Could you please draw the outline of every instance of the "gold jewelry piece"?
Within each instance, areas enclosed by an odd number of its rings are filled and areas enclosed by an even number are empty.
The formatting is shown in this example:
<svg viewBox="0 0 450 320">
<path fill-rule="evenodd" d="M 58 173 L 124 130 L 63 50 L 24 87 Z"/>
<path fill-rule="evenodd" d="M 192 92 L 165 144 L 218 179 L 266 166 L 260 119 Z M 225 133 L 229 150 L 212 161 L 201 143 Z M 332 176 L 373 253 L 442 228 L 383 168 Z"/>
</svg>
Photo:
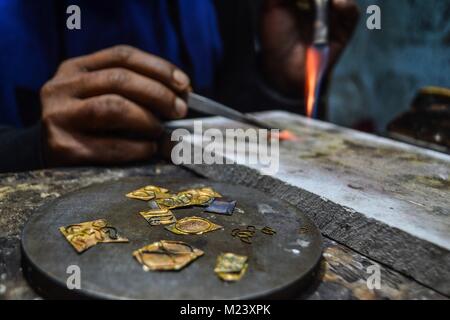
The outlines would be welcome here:
<svg viewBox="0 0 450 320">
<path fill-rule="evenodd" d="M 276 234 L 276 231 L 271 228 L 267 226 L 265 227 L 262 229 L 261 228 L 261 232 L 265 234 L 269 235 L 273 236 L 272 235 Z"/>
<path fill-rule="evenodd" d="M 150 200 L 163 198 L 170 197 L 169 190 L 164 188 L 148 185 L 150 186 L 147 186 L 131 192 L 126 195 L 128 198 L 141 200 L 148 201 Z"/>
<path fill-rule="evenodd" d="M 147 201 L 154 200 L 160 209 L 172 209 L 191 206 L 208 204 L 215 198 L 221 197 L 221 195 L 209 187 L 205 187 L 194 189 L 185 190 L 174 194 L 169 193 L 170 190 L 160 187 L 150 185 L 126 194 L 128 198 Z"/>
<path fill-rule="evenodd" d="M 242 230 L 238 228 L 232 230 L 231 234 L 233 237 L 237 237 L 243 242 L 248 244 L 252 244 L 251 238 L 253 237 L 256 231 L 256 228 L 257 227 L 249 225 L 251 226 L 247 226 L 247 228 Z"/>
<path fill-rule="evenodd" d="M 162 241 L 155 242 L 133 252 L 133 256 L 137 259 L 138 262 L 142 264 L 145 271 L 175 271 L 180 270 L 205 253 L 201 250 L 194 248 L 186 243 L 179 241 L 174 241 L 160 240 Z"/>
<path fill-rule="evenodd" d="M 249 225 L 248 227 L 247 225 L 247 230 L 252 232 L 255 233 L 256 231 L 256 227 L 255 226 Z"/>
<path fill-rule="evenodd" d="M 149 224 L 153 226 L 164 225 L 172 224 L 176 222 L 176 219 L 172 212 L 168 209 L 166 208 L 162 208 L 164 209 L 155 209 L 147 211 L 143 211 L 139 214 L 144 217 L 144 218 Z"/>
<path fill-rule="evenodd" d="M 216 266 L 214 270 L 218 277 L 224 281 L 238 281 L 242 278 L 246 271 L 248 267 L 248 260 L 247 256 L 242 256 L 231 253 L 221 253 L 217 258 Z"/>
<path fill-rule="evenodd" d="M 160 207 L 165 207 L 169 209 L 173 209 L 183 207 L 208 204 L 213 198 L 221 197 L 220 193 L 215 192 L 212 188 L 206 187 L 205 188 L 193 189 L 185 190 L 178 193 L 169 197 L 159 199 L 155 200 Z"/>
<path fill-rule="evenodd" d="M 210 232 L 224 228 L 204 218 L 192 216 L 194 217 L 187 217 L 177 221 L 176 223 L 166 227 L 165 228 L 170 231 L 176 234 L 185 235 L 200 235 L 204 233 Z"/>
<path fill-rule="evenodd" d="M 240 238 L 247 237 L 252 237 L 254 234 L 255 233 L 247 230 L 243 230 L 245 231 L 241 231 L 237 232 L 236 236 Z"/>
<path fill-rule="evenodd" d="M 98 243 L 121 243 L 128 242 L 128 239 L 120 236 L 119 235 L 114 227 L 108 225 L 107 221 L 103 219 L 75 224 L 59 228 L 60 232 L 64 235 L 67 240 L 74 248 L 79 253 L 81 253 Z"/>
<path fill-rule="evenodd" d="M 203 187 L 201 188 L 195 189 L 191 189 L 183 192 L 192 192 L 197 193 L 200 195 L 209 196 L 207 197 L 215 198 L 219 198 L 223 196 L 209 187 Z"/>
<path fill-rule="evenodd" d="M 241 230 L 238 228 L 234 229 L 233 229 L 231 233 L 232 236 L 235 237 L 237 236 L 237 233 Z"/>
<path fill-rule="evenodd" d="M 194 205 L 193 197 L 192 195 L 188 193 L 189 194 L 179 194 L 173 195 L 167 198 L 161 199 L 157 199 L 156 202 L 159 206 L 159 207 L 163 208 L 164 207 L 168 209 L 172 209 Z"/>
</svg>

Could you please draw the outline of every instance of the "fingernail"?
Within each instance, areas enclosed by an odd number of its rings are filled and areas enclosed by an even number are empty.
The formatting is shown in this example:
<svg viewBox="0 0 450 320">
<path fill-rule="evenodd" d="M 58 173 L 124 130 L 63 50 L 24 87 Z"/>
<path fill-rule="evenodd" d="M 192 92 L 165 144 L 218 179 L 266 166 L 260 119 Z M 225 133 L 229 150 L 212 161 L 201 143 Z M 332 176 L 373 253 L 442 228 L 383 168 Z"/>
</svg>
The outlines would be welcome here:
<svg viewBox="0 0 450 320">
<path fill-rule="evenodd" d="M 188 85 L 190 81 L 187 75 L 178 69 L 175 69 L 173 73 L 173 78 L 178 85 L 184 87 Z"/>
<path fill-rule="evenodd" d="M 181 98 L 177 97 L 175 101 L 175 110 L 178 117 L 180 118 L 184 117 L 187 113 L 187 104 Z"/>
</svg>

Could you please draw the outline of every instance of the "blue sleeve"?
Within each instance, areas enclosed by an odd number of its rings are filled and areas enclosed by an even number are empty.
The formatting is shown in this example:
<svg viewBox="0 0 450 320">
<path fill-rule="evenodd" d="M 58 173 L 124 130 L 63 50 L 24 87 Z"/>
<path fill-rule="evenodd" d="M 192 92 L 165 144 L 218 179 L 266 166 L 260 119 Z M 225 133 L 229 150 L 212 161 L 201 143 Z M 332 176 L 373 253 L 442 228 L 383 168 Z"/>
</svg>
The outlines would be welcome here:
<svg viewBox="0 0 450 320">
<path fill-rule="evenodd" d="M 11 128 L 13 127 L 0 126 L 0 173 L 26 171 L 44 168 L 43 154 L 42 150 L 41 127 L 40 123 L 39 123 L 29 128 L 23 129 Z"/>
<path fill-rule="evenodd" d="M 51 77 L 57 67 L 60 54 L 58 44 L 58 24 L 56 12 L 57 8 L 53 0 L 34 1 L 30 0 L 0 0 L 0 105 L 0 124 L 19 127 L 23 125 L 18 111 L 17 100 L 17 88 L 25 88 L 31 91 L 38 92 L 43 83 Z M 22 112 L 28 112 L 27 108 L 34 108 L 30 105 L 23 108 Z"/>
</svg>

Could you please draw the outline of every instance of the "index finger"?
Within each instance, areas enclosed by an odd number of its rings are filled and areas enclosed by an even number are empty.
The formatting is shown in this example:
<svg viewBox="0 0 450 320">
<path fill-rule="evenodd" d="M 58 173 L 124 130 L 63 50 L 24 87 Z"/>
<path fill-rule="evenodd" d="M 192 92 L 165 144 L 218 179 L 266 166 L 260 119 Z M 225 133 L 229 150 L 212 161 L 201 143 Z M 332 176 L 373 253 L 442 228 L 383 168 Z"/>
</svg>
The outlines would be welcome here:
<svg viewBox="0 0 450 320">
<path fill-rule="evenodd" d="M 186 91 L 190 86 L 190 80 L 188 76 L 176 66 L 166 60 L 130 46 L 123 45 L 119 45 L 114 47 L 109 48 L 84 56 L 72 59 L 70 65 L 78 71 L 95 71 L 108 68 L 125 68 L 158 81 L 164 84 L 175 91 L 179 92 Z"/>
</svg>

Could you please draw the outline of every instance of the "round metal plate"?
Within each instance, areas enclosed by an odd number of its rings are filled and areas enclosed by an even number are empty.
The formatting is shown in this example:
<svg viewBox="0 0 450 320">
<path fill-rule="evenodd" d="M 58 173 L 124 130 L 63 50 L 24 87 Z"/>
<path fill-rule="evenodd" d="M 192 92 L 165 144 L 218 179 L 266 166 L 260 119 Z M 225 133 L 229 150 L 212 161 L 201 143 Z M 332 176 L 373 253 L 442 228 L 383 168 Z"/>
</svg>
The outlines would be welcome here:
<svg viewBox="0 0 450 320">
<path fill-rule="evenodd" d="M 172 181 L 144 178 L 129 178 L 92 186 L 63 197 L 43 207 L 30 218 L 22 234 L 22 248 L 25 274 L 33 286 L 45 296 L 62 298 L 66 297 L 120 299 L 243 299 L 285 297 L 300 286 L 311 274 L 321 258 L 321 236 L 318 230 L 304 214 L 295 208 L 256 190 L 241 186 L 214 182 L 206 180 Z M 149 184 L 167 187 L 173 192 L 203 186 L 210 186 L 229 199 L 237 200 L 237 205 L 244 213 L 235 212 L 232 216 L 205 213 L 201 207 L 196 207 L 172 210 L 178 219 L 190 216 L 200 216 L 224 227 L 224 229 L 201 235 L 176 235 L 168 231 L 162 226 L 152 227 L 138 213 L 149 208 L 147 202 L 125 198 L 126 193 Z M 179 272 L 145 272 L 132 255 L 132 251 L 158 240 L 182 240 L 206 253 Z M 59 231 L 59 227 L 104 218 L 131 242 L 123 244 L 98 244 L 81 254 L 77 253 Z M 224 251 L 249 256 L 249 268 L 241 281 L 234 283 L 223 283 L 213 272 L 217 256 Z M 234 228 L 244 228 L 249 225 L 256 226 L 259 230 L 267 225 L 278 232 L 272 236 L 257 232 L 249 245 L 230 235 Z M 66 272 L 71 265 L 79 266 L 81 273 L 81 290 L 68 290 L 66 284 L 70 274 Z"/>
</svg>

